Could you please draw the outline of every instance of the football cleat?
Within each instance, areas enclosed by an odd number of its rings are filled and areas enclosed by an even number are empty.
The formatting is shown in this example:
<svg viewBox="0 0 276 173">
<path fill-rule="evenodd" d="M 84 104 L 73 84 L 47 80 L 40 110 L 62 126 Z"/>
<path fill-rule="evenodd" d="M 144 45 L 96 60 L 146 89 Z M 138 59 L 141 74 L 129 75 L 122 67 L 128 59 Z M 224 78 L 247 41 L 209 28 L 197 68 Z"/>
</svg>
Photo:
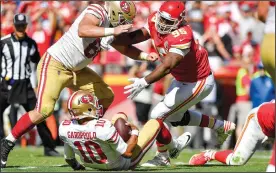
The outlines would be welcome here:
<svg viewBox="0 0 276 173">
<path fill-rule="evenodd" d="M 179 155 L 182 150 L 190 143 L 191 139 L 191 133 L 187 132 L 186 132 L 180 136 L 176 139 L 177 144 L 176 148 L 170 149 L 169 150 L 169 157 L 173 159 L 176 159 Z"/>
<path fill-rule="evenodd" d="M 159 153 L 153 158 L 153 159 L 146 162 L 141 165 L 143 167 L 150 167 L 165 166 L 171 166 L 169 157 L 165 157 L 163 154 Z"/>
<path fill-rule="evenodd" d="M 235 130 L 236 126 L 234 123 L 233 123 L 229 121 L 224 121 L 224 126 L 219 128 L 216 130 L 218 137 L 218 144 L 221 145 L 222 145 L 225 140 L 226 140 L 229 135 L 230 137 Z"/>
<path fill-rule="evenodd" d="M 2 139 L 1 142 L 1 168 L 5 168 L 6 166 L 7 161 L 9 152 L 12 150 L 15 145 L 16 144 L 6 139 Z"/>
<path fill-rule="evenodd" d="M 199 166 L 204 165 L 211 160 L 212 160 L 211 157 L 211 156 L 214 152 L 210 150 L 208 150 L 203 152 L 202 152 L 198 154 L 193 155 L 190 159 L 189 161 L 189 165 Z"/>
</svg>

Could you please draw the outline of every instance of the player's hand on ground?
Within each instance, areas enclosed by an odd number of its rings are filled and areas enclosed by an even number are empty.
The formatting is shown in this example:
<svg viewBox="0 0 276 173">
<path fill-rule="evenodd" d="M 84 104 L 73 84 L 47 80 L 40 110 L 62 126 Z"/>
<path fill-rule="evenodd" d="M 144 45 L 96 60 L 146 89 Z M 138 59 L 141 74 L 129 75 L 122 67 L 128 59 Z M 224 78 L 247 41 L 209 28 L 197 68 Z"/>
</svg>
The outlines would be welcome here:
<svg viewBox="0 0 276 173">
<path fill-rule="evenodd" d="M 114 35 L 116 36 L 129 31 L 132 27 L 134 25 L 130 24 L 125 24 L 127 25 L 120 25 L 114 28 Z"/>
<path fill-rule="evenodd" d="M 130 126 L 131 130 L 140 130 L 137 128 L 138 127 L 133 124 L 129 122 L 128 122 L 124 125 L 129 126 Z"/>
<path fill-rule="evenodd" d="M 156 62 L 154 61 L 158 60 L 159 56 L 157 53 L 153 52 L 152 52 L 147 56 L 147 60 L 151 62 Z"/>
<path fill-rule="evenodd" d="M 125 86 L 124 89 L 125 90 L 124 94 L 129 94 L 127 98 L 130 99 L 132 99 L 140 93 L 144 88 L 148 86 L 148 84 L 145 80 L 144 78 L 130 78 L 129 81 L 133 83 L 132 84 Z"/>
</svg>

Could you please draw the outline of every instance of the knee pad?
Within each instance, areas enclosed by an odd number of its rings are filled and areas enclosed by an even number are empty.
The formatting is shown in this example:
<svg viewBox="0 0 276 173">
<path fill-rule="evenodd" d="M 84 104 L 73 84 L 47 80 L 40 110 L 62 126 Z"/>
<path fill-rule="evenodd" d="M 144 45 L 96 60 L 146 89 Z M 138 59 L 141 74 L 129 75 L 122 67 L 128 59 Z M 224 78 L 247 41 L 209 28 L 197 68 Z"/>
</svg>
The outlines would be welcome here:
<svg viewBox="0 0 276 173">
<path fill-rule="evenodd" d="M 154 119 L 161 118 L 165 115 L 165 112 L 168 112 L 170 110 L 166 105 L 164 102 L 159 102 L 153 109 L 150 114 L 150 119 Z"/>
</svg>

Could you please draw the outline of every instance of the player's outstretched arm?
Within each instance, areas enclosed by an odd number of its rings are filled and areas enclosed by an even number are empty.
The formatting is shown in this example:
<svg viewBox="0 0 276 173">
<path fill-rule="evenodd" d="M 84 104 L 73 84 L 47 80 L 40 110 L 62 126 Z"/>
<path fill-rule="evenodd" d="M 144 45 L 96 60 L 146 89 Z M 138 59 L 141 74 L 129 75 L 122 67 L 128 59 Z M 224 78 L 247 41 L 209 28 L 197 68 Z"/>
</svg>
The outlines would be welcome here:
<svg viewBox="0 0 276 173">
<path fill-rule="evenodd" d="M 85 14 L 85 15 L 81 21 L 80 21 L 78 29 L 78 33 L 79 37 L 84 38 L 96 38 L 113 35 L 116 36 L 122 33 L 127 32 L 132 28 L 132 26 L 131 24 L 123 25 L 118 26 L 114 28 L 108 28 L 100 27 L 101 20 L 96 17 L 96 16 L 89 14 Z"/>
<path fill-rule="evenodd" d="M 183 57 L 184 59 L 184 57 L 180 55 L 175 53 L 169 52 L 165 57 L 163 63 L 160 64 L 155 70 L 145 77 L 145 82 L 146 80 L 147 84 L 151 84 L 159 80 L 171 72 L 171 69 L 175 68 L 180 62 Z"/>
<path fill-rule="evenodd" d="M 139 43 L 149 39 L 150 37 L 149 33 L 148 32 L 145 28 L 143 28 L 127 33 L 120 34 L 119 36 L 115 37 L 114 41 L 110 45 L 121 53 L 132 59 L 136 60 L 140 60 L 151 61 L 153 62 L 157 60 L 159 56 L 157 54 L 151 53 L 149 54 L 144 52 L 137 48 L 132 45 L 133 44 Z"/>
<path fill-rule="evenodd" d="M 130 45 L 139 43 L 147 40 L 151 38 L 147 30 L 144 27 L 130 32 L 124 33 L 123 33 L 119 35 L 114 38 L 113 44 L 118 45 Z"/>
<path fill-rule="evenodd" d="M 132 134 L 127 143 L 127 148 L 125 152 L 125 153 L 122 154 L 123 157 L 130 158 L 132 155 L 132 153 L 137 144 L 138 140 L 138 133 L 139 133 L 138 129 L 135 125 L 131 124 L 130 125 L 130 126 L 132 130 Z"/>
</svg>

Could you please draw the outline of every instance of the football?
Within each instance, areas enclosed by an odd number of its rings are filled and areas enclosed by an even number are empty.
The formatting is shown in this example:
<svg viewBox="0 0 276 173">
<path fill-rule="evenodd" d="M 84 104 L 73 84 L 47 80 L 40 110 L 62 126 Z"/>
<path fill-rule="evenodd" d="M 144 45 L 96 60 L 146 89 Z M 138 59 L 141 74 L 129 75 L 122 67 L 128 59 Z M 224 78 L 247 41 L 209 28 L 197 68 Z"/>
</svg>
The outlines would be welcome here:
<svg viewBox="0 0 276 173">
<path fill-rule="evenodd" d="M 126 120 L 122 118 L 119 118 L 115 121 L 114 126 L 115 127 L 119 134 L 126 143 L 129 139 L 131 135 L 130 136 L 131 130 L 130 126 L 124 125 L 128 122 Z"/>
</svg>

